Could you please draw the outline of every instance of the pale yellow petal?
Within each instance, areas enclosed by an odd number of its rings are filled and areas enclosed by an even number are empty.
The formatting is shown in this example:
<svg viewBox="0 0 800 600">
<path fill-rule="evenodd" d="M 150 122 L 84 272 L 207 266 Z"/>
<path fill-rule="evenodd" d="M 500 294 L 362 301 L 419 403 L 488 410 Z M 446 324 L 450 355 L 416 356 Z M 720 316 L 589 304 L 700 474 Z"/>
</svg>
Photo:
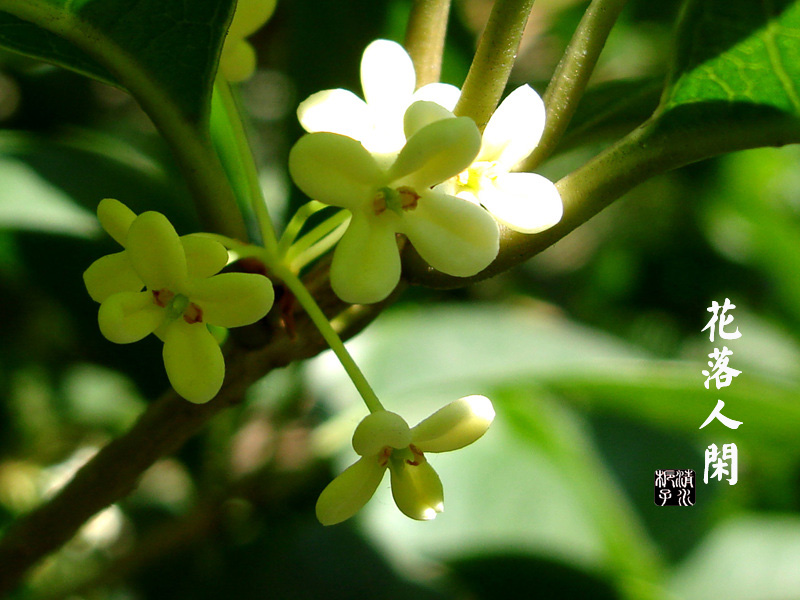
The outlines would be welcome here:
<svg viewBox="0 0 800 600">
<path fill-rule="evenodd" d="M 390 460 L 390 468 L 392 493 L 396 504 L 401 511 L 410 518 L 418 520 L 431 520 L 443 511 L 443 487 L 437 474 L 424 458 L 420 458 L 421 462 L 417 465 L 410 465 L 403 461 Z"/>
<path fill-rule="evenodd" d="M 353 216 L 349 226 L 335 249 L 330 274 L 331 285 L 334 292 L 345 302 L 364 304 L 377 302 L 387 297 L 400 281 L 401 263 L 394 230 L 391 220 L 394 215 L 385 215 L 386 219 L 380 218 L 369 218 L 357 211 Z"/>
<path fill-rule="evenodd" d="M 496 258 L 499 248 L 499 230 L 493 217 L 481 207 L 466 200 L 428 190 L 420 199 L 416 208 L 404 215 L 402 229 L 422 258 L 437 270 L 450 275 L 466 277 L 476 274 L 485 268 Z"/>
<path fill-rule="evenodd" d="M 445 119 L 451 119 L 456 117 L 450 111 L 434 102 L 426 101 L 419 101 L 412 104 L 407 110 L 404 117 L 404 128 L 406 137 L 410 138 L 421 129 L 430 124 Z"/>
<path fill-rule="evenodd" d="M 355 210 L 369 202 L 376 189 L 385 184 L 386 178 L 369 152 L 358 142 L 348 137 L 326 132 L 308 134 L 300 139 L 291 150 L 289 157 L 289 170 L 293 180 L 301 190 L 311 198 L 327 204 Z"/>
<path fill-rule="evenodd" d="M 383 477 L 386 467 L 380 465 L 375 457 L 363 457 L 337 477 L 323 490 L 316 504 L 316 514 L 319 521 L 324 525 L 333 525 L 349 519 L 361 509 L 373 495 Z"/>
<path fill-rule="evenodd" d="M 223 327 L 239 327 L 251 324 L 264 317 L 272 306 L 274 299 L 273 287 L 269 279 L 261 275 L 244 273 L 223 273 L 210 278 L 192 281 L 188 290 L 190 300 L 198 305 L 202 310 L 202 320 L 206 323 Z"/>
<path fill-rule="evenodd" d="M 412 97 L 412 102 L 421 101 L 429 101 L 434 102 L 451 112 L 453 111 L 460 97 L 461 90 L 457 87 L 452 85 L 437 82 L 425 85 L 416 91 Z"/>
<path fill-rule="evenodd" d="M 228 261 L 228 251 L 223 245 L 216 241 L 198 234 L 190 234 L 180 238 L 185 254 L 188 274 L 189 278 L 206 278 L 215 275 L 225 267 Z"/>
<path fill-rule="evenodd" d="M 483 396 L 475 395 L 462 398 L 451 403 L 440 409 L 411 429 L 413 444 L 423 452 L 442 452 L 455 450 L 471 444 L 482 436 L 488 429 L 494 419 L 495 413 L 491 401 Z"/>
<path fill-rule="evenodd" d="M 478 160 L 497 161 L 506 172 L 524 159 L 533 151 L 540 141 L 545 126 L 545 106 L 540 96 L 529 85 L 523 85 L 512 92 L 500 105 L 490 119 L 484 131 L 482 145 Z"/>
<path fill-rule="evenodd" d="M 416 86 L 416 77 L 412 61 L 405 49 L 398 43 L 386 40 L 376 40 L 367 46 L 362 57 L 361 66 L 361 78 L 365 99 L 371 108 L 376 108 L 384 112 L 396 111 L 396 118 L 402 118 L 402 114 L 408 104 Z"/>
<path fill-rule="evenodd" d="M 310 133 L 319 132 L 329 132 L 347 136 L 359 141 L 365 139 L 369 132 L 370 118 L 366 103 L 350 91 L 342 89 L 331 89 L 318 92 L 310 96 L 298 106 L 297 113 L 298 119 L 305 130 Z"/>
<path fill-rule="evenodd" d="M 117 253 L 105 256 L 97 260 L 84 272 L 83 277 L 89 295 L 97 302 L 102 302 L 113 294 L 121 292 L 138 292 L 145 286 L 130 264 L 126 251 Z"/>
<path fill-rule="evenodd" d="M 403 418 L 392 412 L 382 410 L 370 414 L 360 422 L 354 433 L 352 441 L 353 447 L 357 454 L 364 456 L 376 455 L 387 446 L 398 449 L 408 447 L 411 442 L 411 430 Z"/>
<path fill-rule="evenodd" d="M 479 201 L 495 218 L 511 229 L 528 234 L 540 232 L 553 226 L 561 220 L 563 213 L 563 205 L 559 192 L 553 183 L 541 175 L 530 173 L 506 173 L 495 178 L 491 184 L 480 189 L 478 195 Z"/>
<path fill-rule="evenodd" d="M 264 25 L 274 12 L 276 5 L 276 0 L 238 0 L 233 18 L 229 28 L 228 35 L 231 36 L 246 37 L 254 33 Z"/>
<path fill-rule="evenodd" d="M 212 399 L 219 391 L 223 383 L 225 370 L 224 359 L 218 343 L 203 323 L 188 324 L 182 318 L 178 318 L 167 327 L 164 333 L 163 359 L 168 377 L 172 386 L 179 395 L 193 403 L 204 403 Z"/>
<path fill-rule="evenodd" d="M 108 339 L 113 342 L 122 344 L 135 342 L 142 339 L 159 327 L 165 318 L 166 311 L 154 303 L 152 293 L 148 291 L 142 292 L 121 292 L 113 295 L 104 300 L 100 306 L 98 314 L 98 323 L 102 334 Z"/>
<path fill-rule="evenodd" d="M 256 69 L 257 59 L 255 49 L 248 41 L 236 36 L 230 36 L 226 39 L 220 59 L 219 70 L 227 80 L 233 82 L 241 82 L 247 80 L 252 76 Z"/>
<path fill-rule="evenodd" d="M 124 247 L 129 227 L 136 218 L 136 214 L 126 206 L 117 200 L 109 198 L 105 198 L 99 204 L 97 210 L 98 218 L 105 231 L 116 241 Z"/>
<path fill-rule="evenodd" d="M 178 294 L 187 277 L 186 257 L 180 239 L 169 221 L 161 213 L 149 211 L 138 216 L 131 225 L 128 234 L 126 246 L 132 266 L 148 288 L 152 290 L 169 289 Z"/>
<path fill-rule="evenodd" d="M 424 189 L 434 186 L 460 173 L 470 165 L 480 149 L 481 138 L 480 133 L 474 122 L 470 118 L 462 117 L 436 121 L 417 131 L 407 142 L 389 172 L 389 180 L 394 182 L 401 178 L 419 193 Z"/>
</svg>

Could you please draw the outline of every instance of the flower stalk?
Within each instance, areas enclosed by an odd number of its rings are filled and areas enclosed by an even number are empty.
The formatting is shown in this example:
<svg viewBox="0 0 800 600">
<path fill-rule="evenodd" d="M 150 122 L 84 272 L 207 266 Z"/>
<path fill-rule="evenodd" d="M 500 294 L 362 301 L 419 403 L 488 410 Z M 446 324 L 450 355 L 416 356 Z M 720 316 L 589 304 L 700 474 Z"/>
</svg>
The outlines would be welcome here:
<svg viewBox="0 0 800 600">
<path fill-rule="evenodd" d="M 416 71 L 416 87 L 420 88 L 430 83 L 434 83 L 440 80 L 442 60 L 447 26 L 450 8 L 451 0 L 414 0 L 408 22 L 404 45 L 412 60 Z"/>
</svg>

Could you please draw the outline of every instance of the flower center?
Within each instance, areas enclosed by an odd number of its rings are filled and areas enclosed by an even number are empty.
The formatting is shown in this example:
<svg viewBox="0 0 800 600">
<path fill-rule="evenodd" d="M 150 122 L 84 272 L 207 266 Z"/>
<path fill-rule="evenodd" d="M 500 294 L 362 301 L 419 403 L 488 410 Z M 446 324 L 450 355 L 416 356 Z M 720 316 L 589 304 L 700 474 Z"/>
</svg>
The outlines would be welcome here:
<svg viewBox="0 0 800 600">
<path fill-rule="evenodd" d="M 376 215 L 384 213 L 387 209 L 401 216 L 403 211 L 407 211 L 414 210 L 417 206 L 420 196 L 410 186 L 401 186 L 397 188 L 383 187 L 378 190 L 372 202 L 373 209 Z"/>
<path fill-rule="evenodd" d="M 497 177 L 496 169 L 497 165 L 497 161 L 477 161 L 457 176 L 458 185 L 462 188 L 475 192 L 479 191 L 486 184 L 486 180 L 490 181 Z"/>
<path fill-rule="evenodd" d="M 167 288 L 159 290 L 152 290 L 154 303 L 159 306 L 166 309 L 168 321 L 172 321 L 182 316 L 185 321 L 190 324 L 202 322 L 203 313 L 201 308 L 197 305 L 191 302 L 188 297 L 181 294 L 176 294 Z"/>
<path fill-rule="evenodd" d="M 380 464 L 383 465 L 390 459 L 401 463 L 405 463 L 411 466 L 417 466 L 426 460 L 422 451 L 411 443 L 407 448 L 395 449 L 388 446 L 384 448 L 380 455 Z"/>
</svg>

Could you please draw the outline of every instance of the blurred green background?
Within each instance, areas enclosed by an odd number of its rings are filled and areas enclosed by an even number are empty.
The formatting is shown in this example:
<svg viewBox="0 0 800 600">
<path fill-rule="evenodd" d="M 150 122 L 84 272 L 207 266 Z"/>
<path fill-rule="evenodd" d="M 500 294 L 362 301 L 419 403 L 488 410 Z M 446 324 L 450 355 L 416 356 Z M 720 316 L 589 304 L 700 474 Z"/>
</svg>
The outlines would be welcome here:
<svg viewBox="0 0 800 600">
<path fill-rule="evenodd" d="M 273 373 L 251 389 L 245 404 L 222 415 L 174 456 L 165 458 L 148 471 L 136 492 L 89 523 L 71 543 L 37 568 L 17 598 L 153 599 L 270 598 L 587 598 L 784 599 L 800 597 L 800 346 L 800 148 L 754 150 L 688 167 L 651 180 L 526 265 L 475 286 L 451 292 L 412 289 L 350 345 L 386 406 L 414 423 L 460 395 L 490 395 L 499 415 L 486 437 L 461 452 L 432 457 L 446 489 L 446 511 L 432 523 L 410 522 L 393 507 L 387 478 L 363 513 L 345 524 L 323 529 L 312 510 L 320 489 L 355 458 L 348 441 L 364 410 L 331 355 Z M 101 446 L 127 429 L 146 405 L 167 387 L 157 340 L 116 347 L 99 336 L 95 307 L 82 286 L 81 273 L 94 259 L 115 249 L 92 215 L 100 198 L 115 197 L 138 211 L 153 209 L 166 213 L 183 234 L 198 228 L 186 190 L 165 147 L 133 101 L 121 92 L 19 56 L 3 55 L 0 82 L 0 424 L 0 528 L 41 502 Z M 287 179 L 286 155 L 301 131 L 293 113 L 298 102 L 317 90 L 343 86 L 359 93 L 358 67 L 363 47 L 379 36 L 402 41 L 409 1 L 330 3 L 286 0 L 255 39 L 261 69 L 242 89 L 271 211 L 283 221 L 305 200 Z M 632 0 L 614 31 L 561 153 L 541 168 L 552 179 L 560 178 L 646 118 L 655 106 L 668 60 L 677 5 Z M 540 0 L 535 5 L 511 85 L 529 82 L 541 92 L 585 8 L 585 2 Z M 702 332 L 712 300 L 732 299 L 741 338 L 731 342 L 731 366 L 742 371 L 729 388 L 705 390 L 701 373 L 714 346 Z M 491 4 L 486 0 L 455 0 L 442 79 L 460 86 Z M 656 469 L 695 469 L 700 479 L 695 507 L 657 507 L 651 498 Z M 735 442 L 739 449 L 739 483 L 702 482 L 704 448 Z M 698 431 L 720 397 L 726 415 L 745 423 L 735 432 L 716 422 Z"/>
</svg>

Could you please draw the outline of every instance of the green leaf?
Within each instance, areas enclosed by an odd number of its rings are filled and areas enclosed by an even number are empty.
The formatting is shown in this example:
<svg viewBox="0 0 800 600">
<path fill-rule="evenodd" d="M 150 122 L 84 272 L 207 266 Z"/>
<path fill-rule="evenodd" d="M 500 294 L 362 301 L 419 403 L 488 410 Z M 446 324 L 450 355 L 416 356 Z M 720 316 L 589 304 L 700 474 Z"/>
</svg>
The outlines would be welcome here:
<svg viewBox="0 0 800 600">
<path fill-rule="evenodd" d="M 671 72 L 658 114 L 659 121 L 670 128 L 702 127 L 708 129 L 721 129 L 733 126 L 736 135 L 741 135 L 741 129 L 751 130 L 756 127 L 762 130 L 761 143 L 765 145 L 779 145 L 800 141 L 800 6 L 800 2 L 787 0 L 688 0 L 679 24 L 676 50 Z"/>
<path fill-rule="evenodd" d="M 207 229 L 244 238 L 244 230 L 227 178 L 211 145 L 208 130 L 212 88 L 222 44 L 235 7 L 234 0 L 32 0 L 0 0 L 0 46 L 60 65 L 86 75 L 120 86 L 131 93 L 167 140 L 186 176 L 202 220 Z"/>
</svg>

